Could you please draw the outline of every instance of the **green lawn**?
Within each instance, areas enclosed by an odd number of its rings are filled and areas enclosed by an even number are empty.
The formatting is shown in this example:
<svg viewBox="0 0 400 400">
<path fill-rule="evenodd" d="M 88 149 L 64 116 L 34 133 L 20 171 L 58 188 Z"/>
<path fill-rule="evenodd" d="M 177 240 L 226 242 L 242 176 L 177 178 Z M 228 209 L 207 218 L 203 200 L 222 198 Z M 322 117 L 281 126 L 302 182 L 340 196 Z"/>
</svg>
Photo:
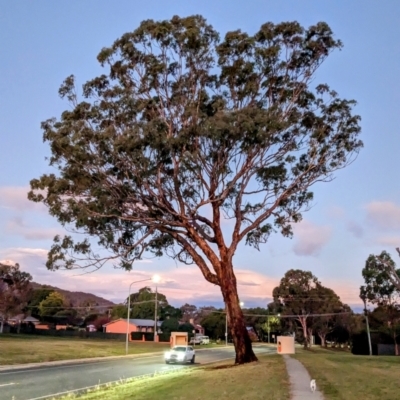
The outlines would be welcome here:
<svg viewBox="0 0 400 400">
<path fill-rule="evenodd" d="M 324 394 L 326 400 L 338 399 L 345 400 L 396 400 L 400 399 L 399 379 L 400 375 L 400 357 L 390 356 L 356 356 L 346 351 L 340 351 L 328 349 L 315 348 L 309 351 L 296 349 L 296 353 L 295 358 L 302 362 L 309 372 L 312 378 L 315 378 L 320 389 Z"/>
<path fill-rule="evenodd" d="M 286 400 L 290 399 L 288 378 L 283 358 L 277 355 L 260 356 L 260 362 L 239 366 L 233 366 L 231 361 L 214 364 L 198 368 L 188 368 L 180 371 L 143 380 L 135 380 L 129 383 L 111 385 L 107 388 L 96 389 L 84 395 L 78 396 L 79 400 L 126 400 L 130 399 L 141 400 L 188 400 L 208 400 L 213 399 L 228 400 Z M 74 396 L 67 396 L 62 399 L 77 398 Z"/>
<path fill-rule="evenodd" d="M 125 355 L 125 342 L 121 341 L 93 339 L 65 338 L 57 338 L 44 336 L 24 335 L 0 335 L 0 365 L 4 365 L 30 363 L 84 358 L 114 356 Z M 138 342 L 134 343 L 129 343 L 129 354 L 139 354 L 151 352 L 163 351 L 169 347 L 169 343 Z"/>
</svg>

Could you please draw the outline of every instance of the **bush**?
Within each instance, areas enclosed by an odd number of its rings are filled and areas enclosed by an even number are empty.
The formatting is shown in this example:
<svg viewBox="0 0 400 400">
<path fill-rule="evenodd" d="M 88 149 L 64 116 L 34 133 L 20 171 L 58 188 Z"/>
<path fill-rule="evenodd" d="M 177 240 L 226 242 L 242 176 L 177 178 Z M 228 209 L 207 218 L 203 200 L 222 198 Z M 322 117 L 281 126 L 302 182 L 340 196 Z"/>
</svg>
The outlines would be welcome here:
<svg viewBox="0 0 400 400">
<path fill-rule="evenodd" d="M 131 340 L 142 340 L 143 334 L 142 332 L 131 332 Z"/>
<path fill-rule="evenodd" d="M 170 342 L 170 337 L 171 337 L 170 333 L 162 333 L 158 335 L 160 343 L 161 342 Z"/>
</svg>

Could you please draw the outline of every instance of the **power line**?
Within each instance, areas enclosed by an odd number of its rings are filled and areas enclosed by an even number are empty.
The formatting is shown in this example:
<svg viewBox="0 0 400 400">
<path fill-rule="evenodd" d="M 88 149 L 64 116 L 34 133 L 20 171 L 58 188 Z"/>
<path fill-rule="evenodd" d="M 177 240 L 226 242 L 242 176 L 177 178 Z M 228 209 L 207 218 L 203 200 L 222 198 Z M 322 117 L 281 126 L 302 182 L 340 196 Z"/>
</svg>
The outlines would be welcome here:
<svg viewBox="0 0 400 400">
<path fill-rule="evenodd" d="M 341 312 L 337 313 L 333 313 L 315 314 L 309 314 L 289 315 L 279 315 L 279 316 L 275 314 L 243 314 L 244 316 L 263 317 L 267 318 L 271 317 L 282 318 L 297 318 L 302 316 L 305 317 L 324 316 L 343 315 L 348 314 L 352 314 L 352 312 Z M 226 311 L 210 311 L 215 313 L 226 314 Z"/>
<path fill-rule="evenodd" d="M 64 306 L 60 305 L 62 306 L 56 306 L 40 307 L 40 308 L 47 309 L 61 308 L 64 309 L 84 309 L 103 308 L 112 308 L 118 305 L 107 305 L 87 306 Z M 131 305 L 148 303 L 155 302 L 155 300 L 146 300 L 148 301 L 135 302 L 131 303 Z M 39 305 L 35 306 L 26 306 L 26 308 L 39 308 L 39 306 Z M 163 302 L 162 300 L 157 300 L 158 303 Z"/>
</svg>

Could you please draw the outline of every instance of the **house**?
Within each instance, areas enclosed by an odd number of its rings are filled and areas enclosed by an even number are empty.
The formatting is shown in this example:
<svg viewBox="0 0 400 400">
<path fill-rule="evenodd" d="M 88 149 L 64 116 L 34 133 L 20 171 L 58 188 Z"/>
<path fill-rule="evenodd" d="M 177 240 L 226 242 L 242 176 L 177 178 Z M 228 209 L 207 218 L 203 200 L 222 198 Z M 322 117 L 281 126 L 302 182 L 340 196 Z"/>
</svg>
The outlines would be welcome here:
<svg viewBox="0 0 400 400">
<path fill-rule="evenodd" d="M 128 332 L 154 332 L 154 320 L 146 319 L 129 319 L 129 325 Z M 109 333 L 127 333 L 127 320 L 121 318 L 110 322 L 103 325 L 104 332 Z M 160 329 L 162 322 L 158 321 L 157 324 L 158 331 L 160 332 Z"/>
<path fill-rule="evenodd" d="M 191 324 L 194 326 L 196 335 L 200 336 L 204 336 L 205 335 L 205 331 L 203 327 L 200 325 L 195 323 L 194 320 L 195 319 L 190 319 L 189 322 Z M 184 322 L 180 323 L 181 324 Z"/>
<path fill-rule="evenodd" d="M 29 316 L 25 318 L 23 314 L 19 314 L 21 315 L 18 315 L 8 319 L 8 323 L 11 325 L 15 325 L 19 323 L 31 323 L 36 326 L 37 325 L 41 322 L 37 319 L 31 316 Z"/>
<path fill-rule="evenodd" d="M 31 316 L 29 316 L 25 318 L 22 321 L 22 323 L 31 323 L 35 325 L 35 326 L 39 324 L 40 322 L 39 320 Z"/>
</svg>

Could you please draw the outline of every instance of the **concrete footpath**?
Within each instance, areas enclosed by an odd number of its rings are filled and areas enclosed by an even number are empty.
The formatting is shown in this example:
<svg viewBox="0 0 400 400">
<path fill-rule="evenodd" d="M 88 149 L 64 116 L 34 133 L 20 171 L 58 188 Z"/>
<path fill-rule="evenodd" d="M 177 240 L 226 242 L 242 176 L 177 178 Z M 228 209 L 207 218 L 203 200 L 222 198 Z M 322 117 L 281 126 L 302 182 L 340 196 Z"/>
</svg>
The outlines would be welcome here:
<svg viewBox="0 0 400 400">
<path fill-rule="evenodd" d="M 318 382 L 316 382 L 317 386 L 317 390 L 315 392 L 311 392 L 310 385 L 311 378 L 308 372 L 304 366 L 297 360 L 287 355 L 283 355 L 286 365 L 287 370 L 289 377 L 291 388 L 291 400 L 324 400 L 322 393 L 318 389 Z"/>
</svg>

